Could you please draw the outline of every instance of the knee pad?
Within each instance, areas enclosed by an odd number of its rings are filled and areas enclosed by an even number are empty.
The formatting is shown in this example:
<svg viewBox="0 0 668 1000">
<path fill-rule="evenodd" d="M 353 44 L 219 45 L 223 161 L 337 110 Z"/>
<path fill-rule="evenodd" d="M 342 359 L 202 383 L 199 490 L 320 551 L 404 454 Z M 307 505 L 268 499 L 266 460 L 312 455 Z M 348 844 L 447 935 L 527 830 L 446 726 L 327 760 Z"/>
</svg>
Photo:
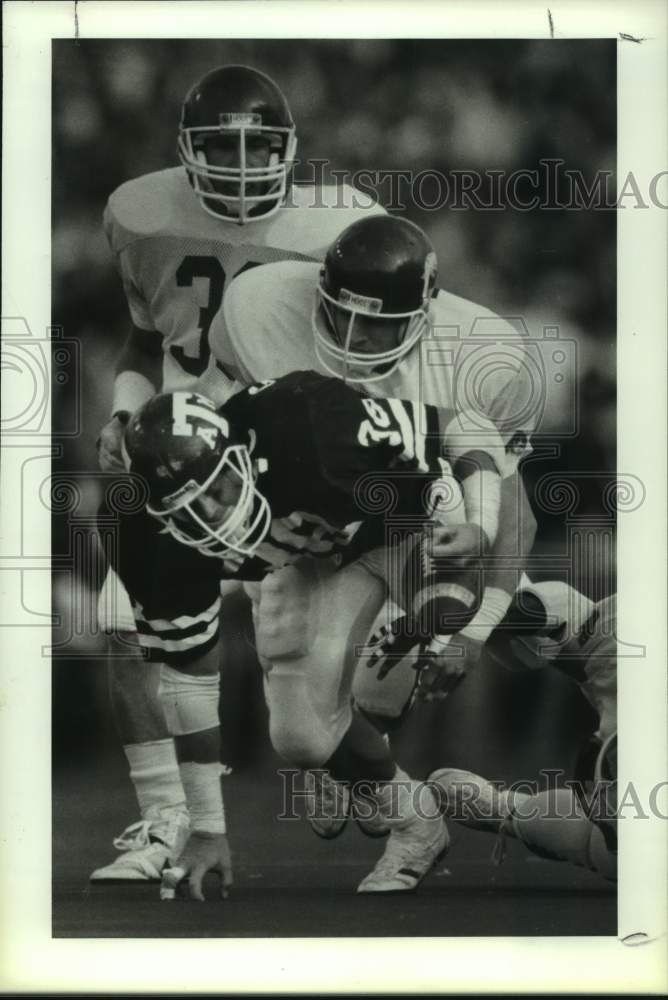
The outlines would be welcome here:
<svg viewBox="0 0 668 1000">
<path fill-rule="evenodd" d="M 219 674 L 203 675 L 194 675 L 183 673 L 168 666 L 162 665 L 158 693 L 163 706 L 165 717 L 170 734 L 174 736 L 183 736 L 215 728 L 219 725 L 218 707 L 220 679 Z"/>
</svg>

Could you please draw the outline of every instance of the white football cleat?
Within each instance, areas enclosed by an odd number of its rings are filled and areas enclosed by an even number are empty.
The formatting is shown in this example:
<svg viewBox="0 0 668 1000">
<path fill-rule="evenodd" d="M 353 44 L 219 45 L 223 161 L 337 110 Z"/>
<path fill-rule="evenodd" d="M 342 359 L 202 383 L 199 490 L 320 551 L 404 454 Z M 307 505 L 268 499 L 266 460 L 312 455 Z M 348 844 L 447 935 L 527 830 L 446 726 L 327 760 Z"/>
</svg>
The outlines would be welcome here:
<svg viewBox="0 0 668 1000">
<path fill-rule="evenodd" d="M 347 786 L 334 780 L 326 770 L 308 770 L 304 772 L 306 796 L 306 817 L 314 833 L 324 839 L 334 839 L 342 833 L 347 823 L 350 813 L 350 794 Z"/>
<path fill-rule="evenodd" d="M 113 862 L 92 872 L 89 879 L 93 883 L 117 883 L 143 881 L 152 882 L 160 882 L 163 869 L 180 856 L 188 837 L 190 824 L 188 814 L 182 810 L 173 810 L 167 817 L 159 820 L 141 820 L 128 826 L 119 837 L 114 838 L 114 847 L 122 853 Z"/>
<path fill-rule="evenodd" d="M 447 852 L 450 840 L 446 825 L 441 818 L 425 818 L 417 815 L 400 826 L 393 826 L 383 855 L 372 871 L 362 880 L 357 889 L 357 893 L 402 892 L 415 890 L 433 867 Z"/>
<path fill-rule="evenodd" d="M 504 821 L 508 819 L 512 810 L 508 791 L 499 789 L 483 777 L 469 771 L 453 768 L 441 768 L 431 773 L 428 779 L 428 784 L 438 786 L 437 794 L 440 800 L 440 806 L 445 816 L 470 828 L 491 832 L 499 832 Z"/>
</svg>

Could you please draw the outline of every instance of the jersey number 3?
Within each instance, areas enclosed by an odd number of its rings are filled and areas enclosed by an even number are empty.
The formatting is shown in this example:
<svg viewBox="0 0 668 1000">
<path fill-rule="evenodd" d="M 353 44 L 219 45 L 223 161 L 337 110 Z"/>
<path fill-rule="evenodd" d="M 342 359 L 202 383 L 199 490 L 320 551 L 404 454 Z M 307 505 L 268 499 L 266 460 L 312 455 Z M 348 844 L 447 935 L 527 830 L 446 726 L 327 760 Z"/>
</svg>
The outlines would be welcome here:
<svg viewBox="0 0 668 1000">
<path fill-rule="evenodd" d="M 176 271 L 176 282 L 179 287 L 191 287 L 196 278 L 208 278 L 208 295 L 206 305 L 199 308 L 198 326 L 200 334 L 198 355 L 194 357 L 187 355 L 181 345 L 175 345 L 170 348 L 172 355 L 181 367 L 190 375 L 194 377 L 200 376 L 206 368 L 210 357 L 209 330 L 212 322 L 221 305 L 226 277 L 224 268 L 218 258 L 211 256 L 186 256 Z"/>
</svg>

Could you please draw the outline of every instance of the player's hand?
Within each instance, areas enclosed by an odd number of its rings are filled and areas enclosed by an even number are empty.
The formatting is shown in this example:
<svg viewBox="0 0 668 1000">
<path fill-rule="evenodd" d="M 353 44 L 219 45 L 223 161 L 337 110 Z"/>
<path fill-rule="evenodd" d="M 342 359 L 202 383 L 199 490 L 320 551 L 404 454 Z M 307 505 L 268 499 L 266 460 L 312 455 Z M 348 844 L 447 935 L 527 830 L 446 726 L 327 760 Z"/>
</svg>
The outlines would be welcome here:
<svg viewBox="0 0 668 1000">
<path fill-rule="evenodd" d="M 125 429 L 130 417 L 129 411 L 118 411 L 101 430 L 96 443 L 98 451 L 98 460 L 101 471 L 124 472 L 125 468 L 121 452 L 121 445 Z"/>
<path fill-rule="evenodd" d="M 367 668 L 372 669 L 378 668 L 377 680 L 383 680 L 396 665 L 416 646 L 416 652 L 420 638 L 416 633 L 414 620 L 409 616 L 404 614 L 378 629 L 371 638 L 372 651 L 366 663 Z"/>
<path fill-rule="evenodd" d="M 483 646 L 480 641 L 458 633 L 450 638 L 445 646 L 437 637 L 422 648 L 416 666 L 419 671 L 417 693 L 419 697 L 426 701 L 442 700 L 458 686 L 471 668 L 477 664 L 480 658 Z"/>
<path fill-rule="evenodd" d="M 462 523 L 448 526 L 434 526 L 429 549 L 429 555 L 434 558 L 447 558 L 454 567 L 463 567 L 467 566 L 484 555 L 488 548 L 488 539 L 482 527 L 477 524 Z"/>
<path fill-rule="evenodd" d="M 179 885 L 187 878 L 189 898 L 204 902 L 203 881 L 207 872 L 217 872 L 221 878 L 221 898 L 228 898 L 228 891 L 233 882 L 230 851 L 226 835 L 222 834 L 212 834 L 194 831 L 190 835 L 183 851 L 173 866 L 163 871 L 160 893 L 161 900 L 174 899 Z"/>
</svg>

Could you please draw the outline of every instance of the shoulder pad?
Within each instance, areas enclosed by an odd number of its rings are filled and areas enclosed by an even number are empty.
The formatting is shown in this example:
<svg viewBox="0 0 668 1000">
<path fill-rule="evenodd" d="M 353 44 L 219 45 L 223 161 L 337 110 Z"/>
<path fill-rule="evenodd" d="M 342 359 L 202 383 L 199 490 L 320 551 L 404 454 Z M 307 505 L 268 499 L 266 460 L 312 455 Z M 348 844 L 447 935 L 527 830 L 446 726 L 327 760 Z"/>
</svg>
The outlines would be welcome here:
<svg viewBox="0 0 668 1000">
<path fill-rule="evenodd" d="M 181 200 L 190 190 L 185 171 L 180 166 L 144 175 L 124 183 L 111 194 L 105 212 L 105 228 L 113 250 L 117 253 L 136 239 L 158 234 L 166 229 Z"/>
</svg>

